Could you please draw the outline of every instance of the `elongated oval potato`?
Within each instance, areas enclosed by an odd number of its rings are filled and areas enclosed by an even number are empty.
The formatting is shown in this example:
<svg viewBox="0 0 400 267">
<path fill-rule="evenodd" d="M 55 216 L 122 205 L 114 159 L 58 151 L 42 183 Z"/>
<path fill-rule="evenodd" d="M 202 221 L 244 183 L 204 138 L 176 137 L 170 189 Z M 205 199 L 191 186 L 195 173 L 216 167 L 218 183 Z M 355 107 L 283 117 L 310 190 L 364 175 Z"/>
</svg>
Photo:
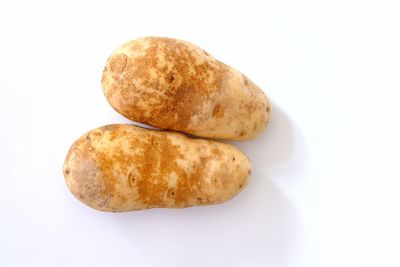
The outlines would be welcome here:
<svg viewBox="0 0 400 267">
<path fill-rule="evenodd" d="M 261 89 L 240 72 L 233 68 L 217 60 L 200 48 L 190 43 L 170 38 L 152 37 L 145 37 L 124 44 L 114 51 L 107 62 L 102 77 L 102 88 L 107 99 L 113 108 L 128 119 L 161 128 L 184 132 L 203 137 L 236 140 L 248 140 L 260 134 L 266 126 L 270 117 L 270 106 L 267 98 Z"/>
<path fill-rule="evenodd" d="M 181 208 L 199 205 L 215 204 L 224 202 L 232 198 L 247 185 L 250 174 L 250 164 L 248 158 L 234 146 L 214 141 L 189 138 L 179 133 L 150 130 L 131 125 L 108 125 L 90 131 L 76 141 L 71 147 L 64 163 L 63 170 L 67 185 L 74 196 L 92 208 L 105 211 L 127 211 L 154 208 Z"/>
</svg>

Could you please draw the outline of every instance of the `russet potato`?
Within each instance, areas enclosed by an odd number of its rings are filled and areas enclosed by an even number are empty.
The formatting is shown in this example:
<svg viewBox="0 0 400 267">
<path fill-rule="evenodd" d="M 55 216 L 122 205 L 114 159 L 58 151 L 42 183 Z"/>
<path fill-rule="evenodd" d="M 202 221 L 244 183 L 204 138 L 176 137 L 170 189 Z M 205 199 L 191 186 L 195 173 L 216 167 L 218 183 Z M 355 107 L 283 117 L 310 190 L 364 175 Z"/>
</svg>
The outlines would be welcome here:
<svg viewBox="0 0 400 267">
<path fill-rule="evenodd" d="M 270 105 L 266 96 L 260 88 L 237 70 L 217 60 L 205 51 L 193 44 L 172 38 L 154 37 L 144 37 L 125 43 L 115 50 L 109 58 L 104 69 L 102 77 L 102 88 L 107 99 L 113 108 L 128 119 L 161 128 L 183 132 L 203 137 L 233 140 L 246 140 L 254 138 L 264 130 L 270 118 Z"/>
<path fill-rule="evenodd" d="M 75 197 L 92 208 L 104 211 L 127 211 L 154 208 L 181 208 L 199 205 L 215 204 L 224 202 L 235 196 L 247 185 L 250 175 L 250 162 L 244 154 L 231 145 L 209 140 L 193 139 L 179 133 L 146 129 L 133 125 L 122 124 L 104 126 L 93 130 L 80 137 L 71 147 L 67 155 L 63 168 L 65 179 L 68 187 Z"/>
</svg>

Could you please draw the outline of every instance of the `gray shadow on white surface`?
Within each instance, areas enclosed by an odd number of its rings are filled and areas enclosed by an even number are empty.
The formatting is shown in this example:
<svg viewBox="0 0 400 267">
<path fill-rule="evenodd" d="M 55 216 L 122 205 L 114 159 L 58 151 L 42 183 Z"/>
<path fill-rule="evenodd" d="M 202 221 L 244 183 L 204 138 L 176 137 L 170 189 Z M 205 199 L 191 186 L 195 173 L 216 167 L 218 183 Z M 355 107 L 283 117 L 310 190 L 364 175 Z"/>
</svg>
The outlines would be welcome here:
<svg viewBox="0 0 400 267">
<path fill-rule="evenodd" d="M 188 208 L 184 209 L 156 209 L 138 212 L 109 214 L 113 219 L 120 233 L 135 250 L 143 250 L 142 253 L 148 253 L 147 249 L 154 251 L 165 251 L 165 255 L 156 256 L 168 262 L 167 266 L 289 266 L 293 252 L 299 243 L 300 229 L 300 223 L 290 202 L 274 183 L 264 173 L 256 170 L 253 174 L 253 181 L 240 195 L 228 202 L 220 205 Z M 160 262 L 154 258 L 149 258 L 149 266 L 159 266 Z"/>
<path fill-rule="evenodd" d="M 270 123 L 264 132 L 259 136 L 253 140 L 245 142 L 230 142 L 232 143 L 248 155 L 252 163 L 253 168 L 257 168 L 267 170 L 269 175 L 276 179 L 275 175 L 279 175 L 289 171 L 290 172 L 294 171 L 297 168 L 301 168 L 305 158 L 304 152 L 305 148 L 304 142 L 300 131 L 279 106 L 272 102 L 271 109 L 272 113 Z"/>
<path fill-rule="evenodd" d="M 281 174 L 285 174 L 288 167 L 292 171 L 300 166 L 296 144 L 300 138 L 295 136 L 295 127 L 279 107 L 273 104 L 272 109 L 272 118 L 269 126 L 263 134 L 254 140 L 246 142 L 233 142 L 247 154 L 252 161 L 253 169 L 251 182 L 243 192 L 233 199 L 221 205 L 198 207 L 183 209 L 156 209 L 137 212 L 109 214 L 116 223 L 121 235 L 125 237 L 134 249 L 139 250 L 146 254 L 148 249 L 155 251 L 165 251 L 165 254 L 158 255 L 159 259 L 168 262 L 167 266 L 289 266 L 294 252 L 297 254 L 301 245 L 302 227 L 295 210 L 286 196 L 279 188 L 274 181 L 278 181 Z M 162 262 L 148 254 L 150 266 L 157 266 Z"/>
</svg>

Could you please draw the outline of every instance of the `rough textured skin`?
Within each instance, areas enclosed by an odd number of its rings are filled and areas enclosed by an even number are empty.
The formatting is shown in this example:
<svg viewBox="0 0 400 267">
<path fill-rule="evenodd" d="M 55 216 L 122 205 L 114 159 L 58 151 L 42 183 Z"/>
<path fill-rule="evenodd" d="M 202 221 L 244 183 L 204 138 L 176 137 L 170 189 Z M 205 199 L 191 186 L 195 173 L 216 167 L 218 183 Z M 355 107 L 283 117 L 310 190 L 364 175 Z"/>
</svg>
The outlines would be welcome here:
<svg viewBox="0 0 400 267">
<path fill-rule="evenodd" d="M 245 75 L 217 60 L 200 48 L 190 43 L 170 38 L 152 37 L 145 37 L 126 43 L 115 50 L 108 60 L 102 75 L 102 88 L 107 99 L 114 109 L 129 119 L 154 126 L 159 128 L 180 131 L 203 137 L 236 140 L 247 140 L 259 135 L 266 126 L 270 117 L 270 106 L 267 98 L 260 88 L 248 79 Z"/>
<path fill-rule="evenodd" d="M 241 152 L 231 145 L 209 140 L 192 139 L 178 133 L 145 129 L 131 125 L 108 125 L 93 130 L 78 139 L 71 147 L 64 163 L 63 170 L 67 185 L 74 196 L 92 208 L 104 211 L 127 211 L 154 208 L 181 208 L 199 205 L 215 204 L 224 202 L 230 199 L 240 192 L 247 184 L 250 176 L 250 164 L 248 158 Z"/>
</svg>

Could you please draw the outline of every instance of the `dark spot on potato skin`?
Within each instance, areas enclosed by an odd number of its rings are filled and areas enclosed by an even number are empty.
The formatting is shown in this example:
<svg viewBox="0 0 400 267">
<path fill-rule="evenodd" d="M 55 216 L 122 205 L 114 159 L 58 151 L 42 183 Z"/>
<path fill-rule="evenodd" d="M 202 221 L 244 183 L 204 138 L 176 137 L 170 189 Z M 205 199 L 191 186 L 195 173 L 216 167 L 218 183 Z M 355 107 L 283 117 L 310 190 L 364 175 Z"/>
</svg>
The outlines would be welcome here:
<svg viewBox="0 0 400 267">
<path fill-rule="evenodd" d="M 134 184 L 136 179 L 135 179 L 133 174 L 131 173 L 129 173 L 128 177 L 127 181 L 128 179 L 128 183 L 129 187 L 132 187 Z"/>
<path fill-rule="evenodd" d="M 223 117 L 224 115 L 224 110 L 220 104 L 218 104 L 214 107 L 213 111 L 212 116 L 218 118 Z"/>
<path fill-rule="evenodd" d="M 175 79 L 174 75 L 175 74 L 171 73 L 169 79 L 168 79 L 171 84 Z"/>
<path fill-rule="evenodd" d="M 209 53 L 208 53 L 204 50 L 201 51 L 207 56 L 210 56 Z"/>
<path fill-rule="evenodd" d="M 250 84 L 249 80 L 243 73 L 242 75 L 244 83 L 244 84 L 247 88 Z"/>
</svg>

